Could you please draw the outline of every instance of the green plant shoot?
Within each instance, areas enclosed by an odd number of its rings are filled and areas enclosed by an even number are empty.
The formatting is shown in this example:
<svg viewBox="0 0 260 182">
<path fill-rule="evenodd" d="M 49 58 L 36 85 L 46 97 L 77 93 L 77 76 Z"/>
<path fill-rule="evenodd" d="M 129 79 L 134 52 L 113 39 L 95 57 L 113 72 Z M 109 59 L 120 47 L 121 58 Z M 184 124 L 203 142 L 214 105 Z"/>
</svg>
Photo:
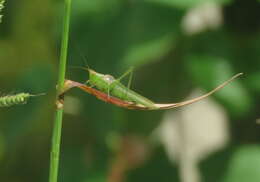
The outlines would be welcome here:
<svg viewBox="0 0 260 182">
<path fill-rule="evenodd" d="M 2 1 L 0 0 L 0 12 L 1 12 L 4 7 L 4 5 L 5 1 L 3 0 Z M 4 16 L 0 14 L 0 24 L 2 20 L 2 16 Z"/>
<path fill-rule="evenodd" d="M 8 95 L 0 97 L 0 107 L 9 107 L 15 105 L 26 104 L 29 98 L 32 97 L 44 95 L 45 94 L 40 94 L 34 95 L 27 93 L 20 93 L 18 94 L 12 95 Z"/>
</svg>

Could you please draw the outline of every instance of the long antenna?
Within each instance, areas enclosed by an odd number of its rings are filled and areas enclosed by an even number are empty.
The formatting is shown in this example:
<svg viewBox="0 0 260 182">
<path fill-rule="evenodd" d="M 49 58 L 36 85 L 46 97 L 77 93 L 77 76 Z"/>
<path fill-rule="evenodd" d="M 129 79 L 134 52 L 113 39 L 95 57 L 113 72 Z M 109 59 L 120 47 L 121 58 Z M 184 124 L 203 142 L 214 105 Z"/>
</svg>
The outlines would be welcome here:
<svg viewBox="0 0 260 182">
<path fill-rule="evenodd" d="M 72 40 L 73 47 L 74 47 L 79 54 L 81 58 L 84 62 L 84 66 L 88 67 L 86 68 L 89 69 L 90 69 L 90 66 L 89 65 L 86 57 L 83 53 L 78 45 L 79 44 L 77 44 Z"/>
</svg>

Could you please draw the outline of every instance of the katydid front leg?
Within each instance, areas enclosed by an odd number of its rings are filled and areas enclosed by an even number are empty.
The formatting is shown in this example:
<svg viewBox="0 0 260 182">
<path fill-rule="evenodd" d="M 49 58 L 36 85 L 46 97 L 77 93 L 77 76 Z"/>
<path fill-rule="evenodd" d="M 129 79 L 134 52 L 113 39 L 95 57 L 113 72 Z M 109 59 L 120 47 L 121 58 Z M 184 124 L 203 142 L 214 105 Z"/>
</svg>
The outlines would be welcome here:
<svg viewBox="0 0 260 182">
<path fill-rule="evenodd" d="M 88 85 L 88 82 L 89 84 L 90 82 L 89 87 L 92 88 L 95 86 L 91 84 L 90 81 L 91 80 L 88 80 L 83 84 Z"/>
<path fill-rule="evenodd" d="M 110 96 L 110 92 L 111 84 L 112 86 L 114 82 L 116 82 L 115 78 L 113 76 L 106 74 L 108 75 L 104 75 L 104 78 L 107 83 L 108 83 L 107 90 L 107 95 L 109 99 Z"/>
</svg>

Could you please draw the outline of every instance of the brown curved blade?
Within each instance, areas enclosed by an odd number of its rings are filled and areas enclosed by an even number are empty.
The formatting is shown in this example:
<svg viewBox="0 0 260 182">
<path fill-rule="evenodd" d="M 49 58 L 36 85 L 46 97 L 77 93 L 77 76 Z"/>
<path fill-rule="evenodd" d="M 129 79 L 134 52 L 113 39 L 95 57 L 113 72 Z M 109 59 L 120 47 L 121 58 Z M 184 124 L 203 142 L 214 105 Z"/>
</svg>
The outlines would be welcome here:
<svg viewBox="0 0 260 182">
<path fill-rule="evenodd" d="M 65 83 L 65 89 L 66 91 L 74 87 L 80 88 L 82 90 L 97 97 L 99 99 L 105 102 L 110 103 L 116 105 L 120 107 L 122 107 L 130 109 L 140 109 L 138 108 L 143 106 L 140 106 L 131 102 L 125 101 L 112 96 L 108 96 L 107 94 L 96 89 L 88 86 L 84 84 L 70 80 L 66 80 Z"/>
<path fill-rule="evenodd" d="M 211 95 L 217 91 L 221 89 L 238 77 L 242 75 L 244 73 L 239 73 L 235 75 L 228 80 L 223 83 L 214 89 L 207 93 L 201 96 L 197 97 L 196 98 L 181 102 L 177 103 L 161 104 L 154 104 L 161 109 L 169 109 L 183 106 L 191 104 L 199 101 Z"/>
<path fill-rule="evenodd" d="M 95 96 L 99 99 L 105 102 L 107 102 L 118 106 L 121 107 L 129 109 L 144 110 L 162 110 L 175 108 L 191 104 L 199 101 L 211 95 L 217 91 L 221 89 L 238 77 L 242 75 L 242 73 L 238 73 L 231 78 L 220 85 L 211 91 L 203 95 L 193 99 L 177 103 L 175 103 L 163 104 L 157 103 L 154 105 L 158 107 L 156 108 L 152 108 L 146 107 L 140 104 L 138 104 L 120 99 L 112 96 L 109 96 L 105 93 L 81 83 L 70 80 L 65 80 L 64 90 L 63 94 L 64 93 L 68 90 L 74 87 L 76 87 Z"/>
</svg>

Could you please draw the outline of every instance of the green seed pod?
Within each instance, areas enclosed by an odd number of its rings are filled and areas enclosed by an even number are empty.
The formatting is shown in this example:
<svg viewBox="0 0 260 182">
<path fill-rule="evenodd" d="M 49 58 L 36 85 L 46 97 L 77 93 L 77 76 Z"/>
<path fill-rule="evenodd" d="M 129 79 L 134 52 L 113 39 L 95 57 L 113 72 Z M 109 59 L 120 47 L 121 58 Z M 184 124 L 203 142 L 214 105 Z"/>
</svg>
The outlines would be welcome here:
<svg viewBox="0 0 260 182">
<path fill-rule="evenodd" d="M 2 0 L 3 1 L 0 0 L 0 13 L 1 11 L 4 7 L 4 2 L 6 1 Z M 1 24 L 1 20 L 3 15 L 0 15 L 0 22 Z"/>
<path fill-rule="evenodd" d="M 25 104 L 30 96 L 34 96 L 27 93 L 21 93 L 13 95 L 9 95 L 1 97 L 0 98 L 0 107 L 9 107 L 14 105 Z"/>
</svg>

